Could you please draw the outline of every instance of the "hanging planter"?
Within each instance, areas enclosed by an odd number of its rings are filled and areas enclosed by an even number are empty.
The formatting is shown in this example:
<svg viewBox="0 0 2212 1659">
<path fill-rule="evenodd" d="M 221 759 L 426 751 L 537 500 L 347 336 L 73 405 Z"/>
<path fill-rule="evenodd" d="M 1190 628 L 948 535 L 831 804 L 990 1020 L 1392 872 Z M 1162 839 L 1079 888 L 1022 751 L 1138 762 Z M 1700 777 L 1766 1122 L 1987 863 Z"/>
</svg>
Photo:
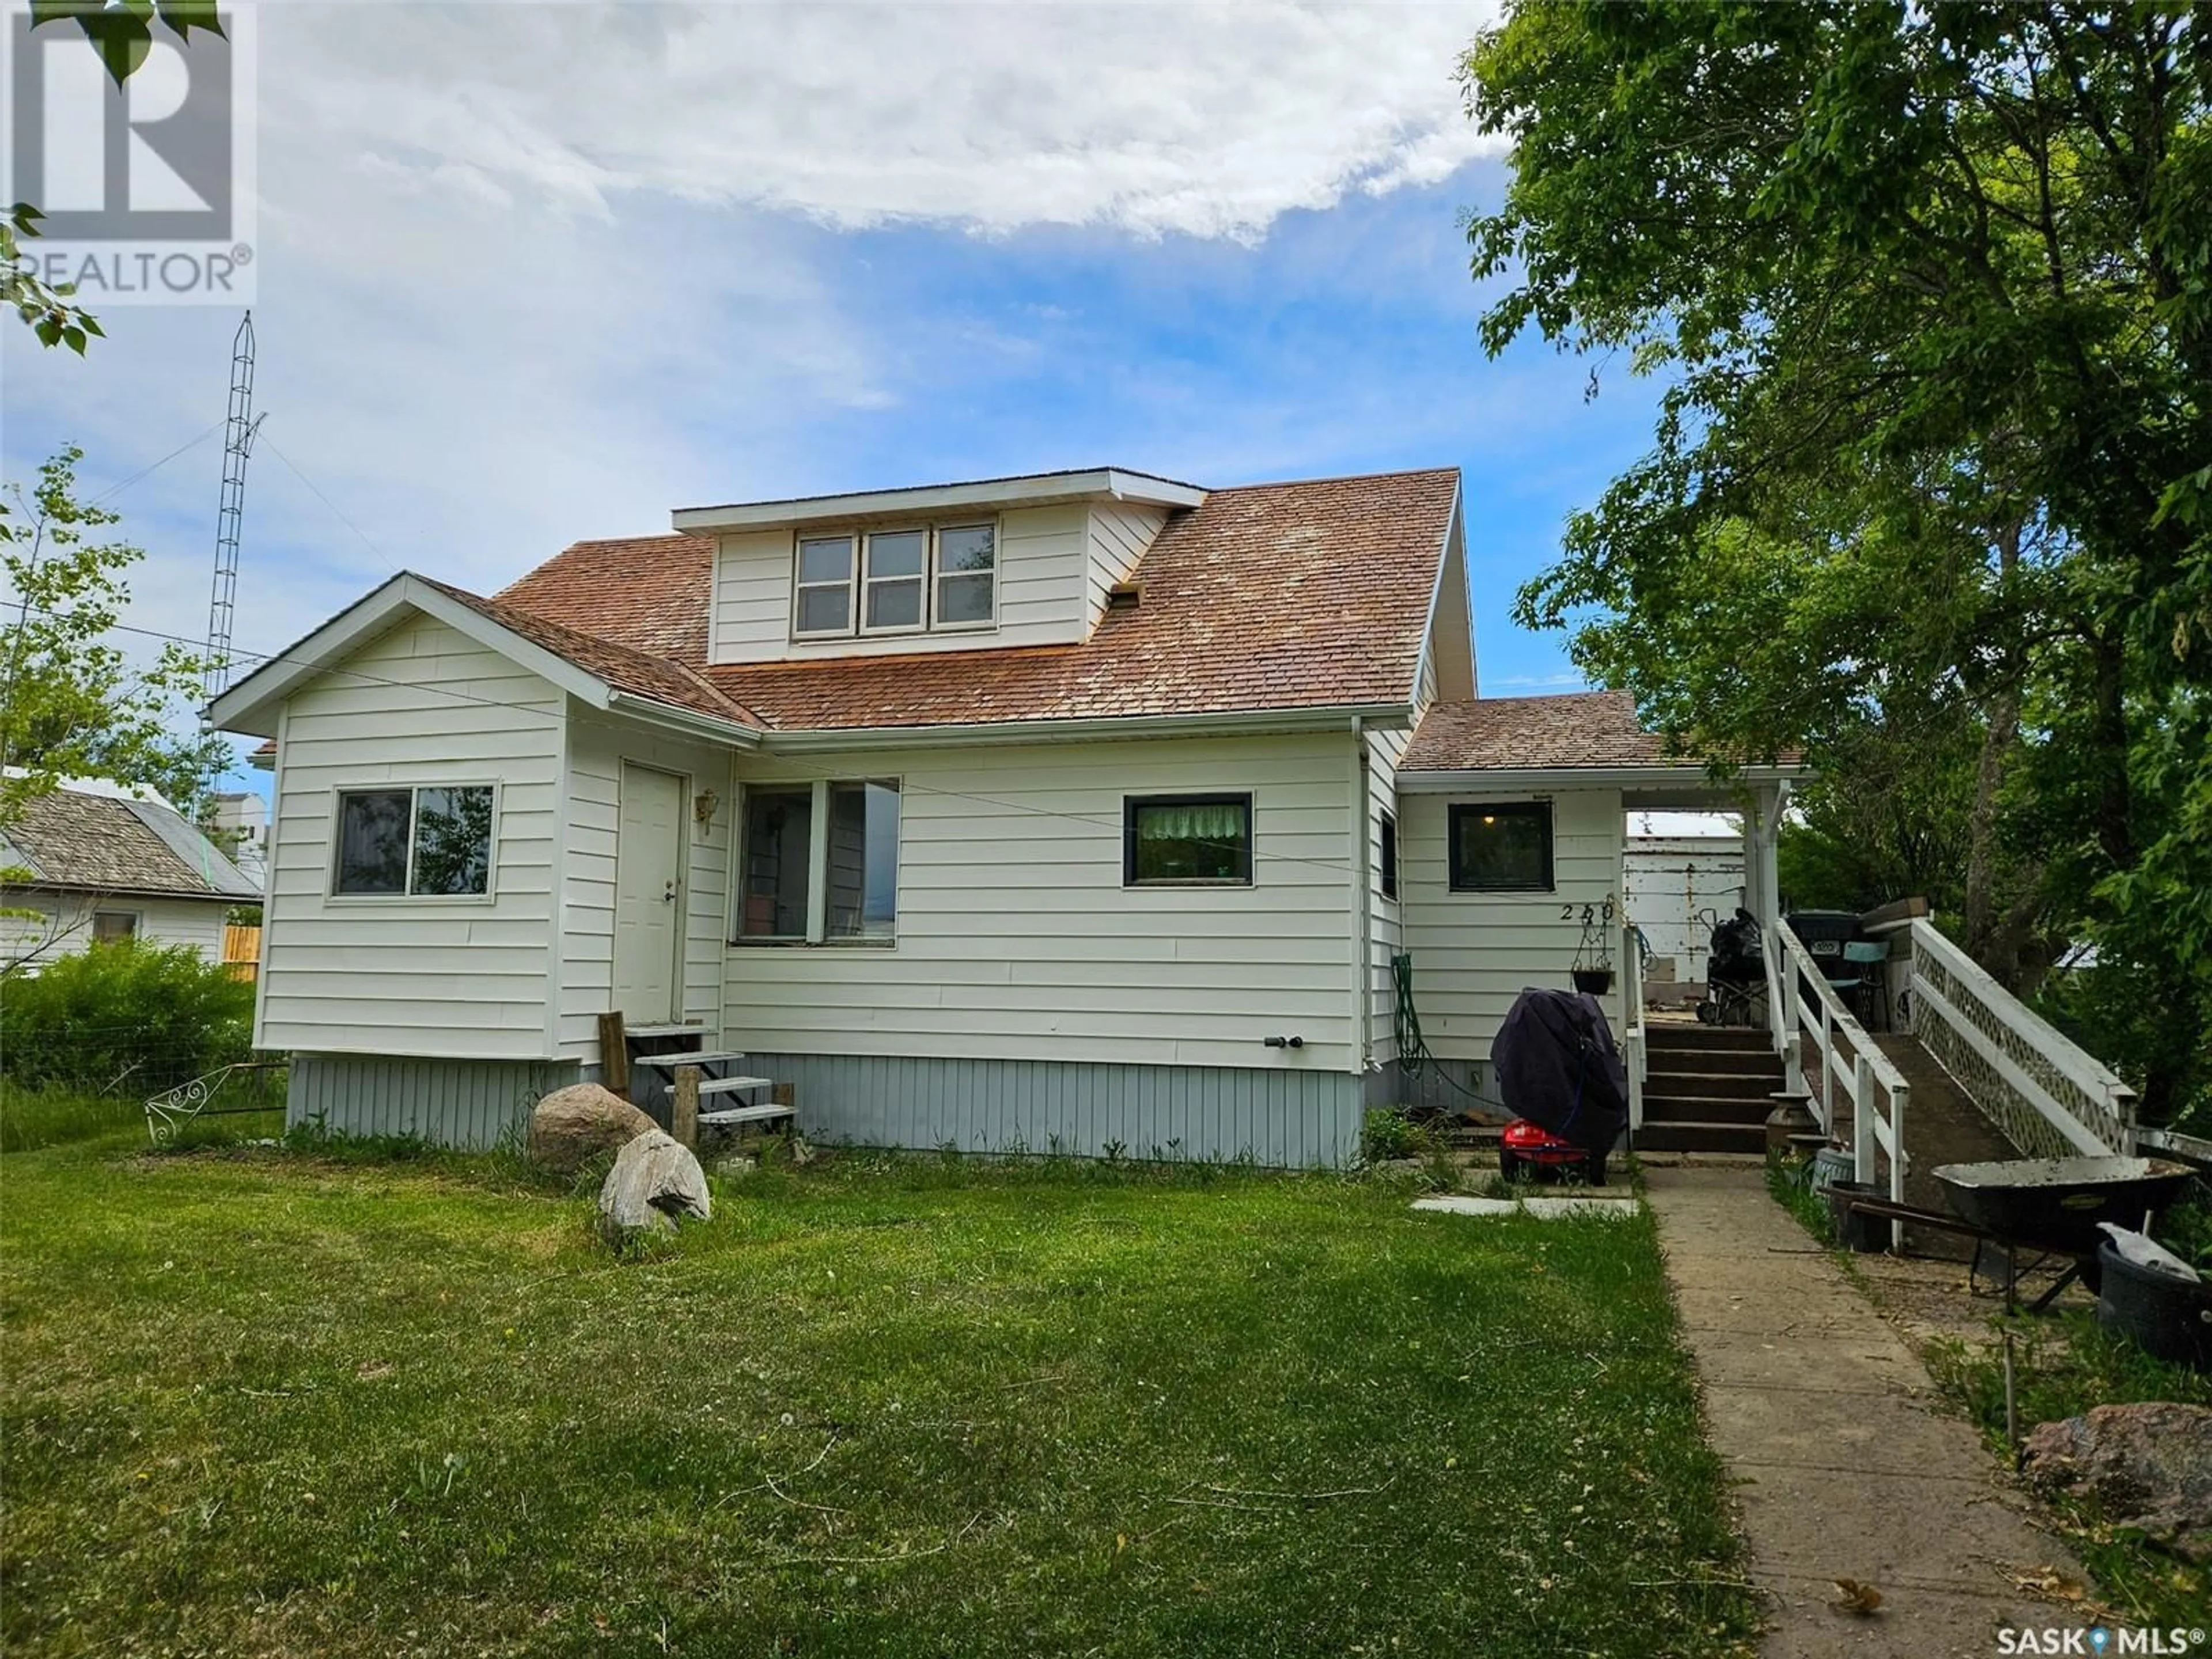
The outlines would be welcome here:
<svg viewBox="0 0 2212 1659">
<path fill-rule="evenodd" d="M 1613 896 L 1608 894 L 1599 904 L 1583 904 L 1580 908 L 1581 939 L 1571 967 L 1571 982 L 1577 992 L 1601 997 L 1611 992 L 1614 978 L 1611 946 L 1616 910 Z M 1575 906 L 1567 906 L 1562 919 L 1576 919 Z"/>
</svg>

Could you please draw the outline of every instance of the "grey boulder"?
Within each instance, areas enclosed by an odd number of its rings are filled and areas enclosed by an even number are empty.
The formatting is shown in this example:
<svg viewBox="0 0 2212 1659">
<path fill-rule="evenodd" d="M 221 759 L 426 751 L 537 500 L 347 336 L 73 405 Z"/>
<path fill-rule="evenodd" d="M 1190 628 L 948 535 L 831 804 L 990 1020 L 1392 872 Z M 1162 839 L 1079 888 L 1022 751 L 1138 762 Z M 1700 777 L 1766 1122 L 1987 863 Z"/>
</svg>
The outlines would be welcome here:
<svg viewBox="0 0 2212 1659">
<path fill-rule="evenodd" d="M 599 1154 L 621 1147 L 642 1133 L 656 1127 L 652 1119 L 632 1103 L 595 1083 L 567 1086 L 542 1097 L 532 1112 L 526 1146 L 532 1162 L 570 1176 Z"/>
<path fill-rule="evenodd" d="M 2031 1480 L 2048 1488 L 2064 1489 L 2092 1500 L 2109 1523 L 2139 1531 L 2191 1562 L 2212 1561 L 2212 1407 L 2168 1402 L 2097 1406 L 2081 1416 L 2037 1425 L 2024 1447 L 2022 1468 Z"/>
<path fill-rule="evenodd" d="M 660 1129 L 652 1128 L 624 1144 L 604 1183 L 598 1200 L 603 1230 L 613 1238 L 643 1231 L 673 1230 L 679 1215 L 706 1220 L 711 1218 L 711 1204 L 704 1175 L 693 1153 Z"/>
</svg>

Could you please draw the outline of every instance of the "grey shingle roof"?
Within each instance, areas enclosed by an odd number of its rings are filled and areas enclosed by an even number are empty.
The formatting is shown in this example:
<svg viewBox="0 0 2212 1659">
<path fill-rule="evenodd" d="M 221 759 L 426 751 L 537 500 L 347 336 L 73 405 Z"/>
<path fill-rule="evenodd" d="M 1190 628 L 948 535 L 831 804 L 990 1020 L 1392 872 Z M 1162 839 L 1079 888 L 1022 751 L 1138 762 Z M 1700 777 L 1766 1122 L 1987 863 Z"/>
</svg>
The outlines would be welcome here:
<svg viewBox="0 0 2212 1659">
<path fill-rule="evenodd" d="M 179 815 L 163 805 L 60 788 L 29 800 L 20 820 L 0 836 L 0 866 L 18 866 L 29 870 L 39 886 L 106 892 L 126 892 L 258 901 L 262 889 Z"/>
</svg>

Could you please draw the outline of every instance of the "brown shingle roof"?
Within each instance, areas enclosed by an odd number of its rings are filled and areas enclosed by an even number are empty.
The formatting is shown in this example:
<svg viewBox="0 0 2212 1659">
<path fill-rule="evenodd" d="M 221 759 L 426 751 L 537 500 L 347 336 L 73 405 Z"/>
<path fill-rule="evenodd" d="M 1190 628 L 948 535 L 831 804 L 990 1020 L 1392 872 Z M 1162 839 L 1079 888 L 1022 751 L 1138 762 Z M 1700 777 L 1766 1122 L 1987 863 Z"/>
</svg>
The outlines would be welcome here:
<svg viewBox="0 0 2212 1659">
<path fill-rule="evenodd" d="M 739 724 L 757 725 L 758 721 L 685 664 L 551 621 L 528 610 L 502 600 L 488 599 L 434 580 L 417 577 L 419 580 L 508 629 L 531 642 L 566 659 L 611 686 L 647 699 Z"/>
<path fill-rule="evenodd" d="M 954 651 L 708 667 L 704 664 L 713 544 L 684 535 L 578 544 L 485 603 L 687 665 L 770 729 L 824 729 L 1280 710 L 1408 701 L 1459 481 L 1454 469 L 1217 489 L 1199 507 L 1174 514 L 1133 574 L 1144 588 L 1138 608 L 1109 612 L 1086 641 L 1064 646 Z"/>
<path fill-rule="evenodd" d="M 1427 709 L 1399 764 L 1401 771 L 1562 769 L 1695 764 L 1694 760 L 1666 754 L 1662 737 L 1638 726 L 1632 697 L 1625 692 L 1598 691 L 1518 698 L 1487 698 L 1435 703 Z"/>
<path fill-rule="evenodd" d="M 0 866 L 17 865 L 30 871 L 41 885 L 105 892 L 166 894 L 229 899 L 259 899 L 261 889 L 171 809 L 157 803 L 129 800 L 64 788 L 31 797 L 0 842 Z"/>
</svg>

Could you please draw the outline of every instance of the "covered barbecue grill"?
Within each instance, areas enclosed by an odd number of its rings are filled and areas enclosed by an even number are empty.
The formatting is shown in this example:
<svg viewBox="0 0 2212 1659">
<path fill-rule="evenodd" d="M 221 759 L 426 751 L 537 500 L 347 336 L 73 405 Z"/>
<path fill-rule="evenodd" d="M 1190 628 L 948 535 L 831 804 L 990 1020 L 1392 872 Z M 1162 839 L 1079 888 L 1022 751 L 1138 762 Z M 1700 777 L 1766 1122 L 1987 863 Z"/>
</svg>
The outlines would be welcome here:
<svg viewBox="0 0 2212 1659">
<path fill-rule="evenodd" d="M 1490 1058 L 1503 1103 L 1516 1116 L 1589 1152 L 1598 1160 L 1611 1150 L 1628 1117 L 1628 1078 L 1598 999 L 1588 994 L 1531 987 L 1521 992 L 1494 1039 Z"/>
</svg>

